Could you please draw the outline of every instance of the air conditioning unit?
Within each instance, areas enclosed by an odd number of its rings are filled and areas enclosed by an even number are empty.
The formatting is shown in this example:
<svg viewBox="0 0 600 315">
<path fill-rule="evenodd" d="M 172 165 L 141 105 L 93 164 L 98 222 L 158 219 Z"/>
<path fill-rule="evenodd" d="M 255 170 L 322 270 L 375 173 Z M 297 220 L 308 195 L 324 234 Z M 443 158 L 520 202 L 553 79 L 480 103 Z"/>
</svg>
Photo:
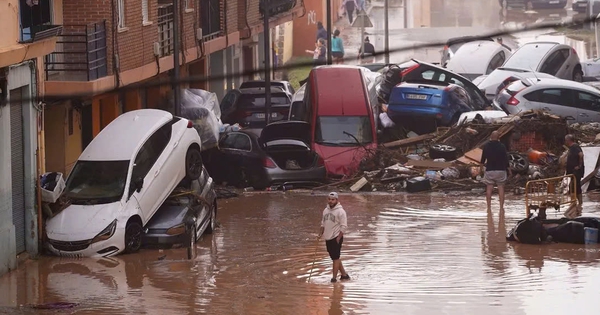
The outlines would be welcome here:
<svg viewBox="0 0 600 315">
<path fill-rule="evenodd" d="M 196 32 L 196 39 L 197 41 L 201 41 L 203 37 L 203 30 L 202 28 L 198 28 Z"/>
<path fill-rule="evenodd" d="M 160 43 L 156 42 L 154 42 L 153 45 L 153 50 L 154 56 L 160 56 Z"/>
</svg>

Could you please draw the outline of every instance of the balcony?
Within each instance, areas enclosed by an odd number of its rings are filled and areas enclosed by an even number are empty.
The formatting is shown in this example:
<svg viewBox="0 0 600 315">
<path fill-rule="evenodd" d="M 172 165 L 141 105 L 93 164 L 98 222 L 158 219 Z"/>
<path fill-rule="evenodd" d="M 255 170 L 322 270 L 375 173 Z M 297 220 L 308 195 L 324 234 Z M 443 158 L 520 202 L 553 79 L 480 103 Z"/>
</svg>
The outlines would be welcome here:
<svg viewBox="0 0 600 315">
<path fill-rule="evenodd" d="M 159 35 L 158 40 L 159 52 L 159 56 L 161 57 L 173 54 L 174 48 L 174 26 L 173 5 L 170 3 L 164 4 L 163 2 L 159 2 L 158 13 L 158 31 Z"/>
<path fill-rule="evenodd" d="M 51 25 L 51 1 L 35 1 L 19 0 L 19 7 L 20 34 L 19 43 L 31 43 L 54 37 L 60 34 L 62 27 L 58 25 Z"/>
<path fill-rule="evenodd" d="M 223 20 L 223 14 L 222 1 L 218 0 L 200 0 L 201 12 L 201 17 L 200 15 L 203 36 L 201 38 L 206 41 L 225 35 L 223 33 L 224 29 Z"/>
<path fill-rule="evenodd" d="M 54 52 L 45 57 L 45 72 L 47 81 L 93 81 L 108 75 L 106 31 L 106 21 L 84 25 L 64 25 L 62 34 L 58 38 L 56 47 Z"/>
</svg>

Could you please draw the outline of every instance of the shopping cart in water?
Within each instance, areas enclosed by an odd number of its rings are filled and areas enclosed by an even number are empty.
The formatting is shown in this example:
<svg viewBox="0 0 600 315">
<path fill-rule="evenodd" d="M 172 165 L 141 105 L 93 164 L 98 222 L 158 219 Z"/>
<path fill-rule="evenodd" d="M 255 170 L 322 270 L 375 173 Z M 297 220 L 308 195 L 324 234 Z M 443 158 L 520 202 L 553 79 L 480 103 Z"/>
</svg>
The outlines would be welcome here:
<svg viewBox="0 0 600 315">
<path fill-rule="evenodd" d="M 581 215 L 581 207 L 578 206 L 578 202 L 575 190 L 570 188 L 571 184 L 576 178 L 572 175 L 566 175 L 564 176 L 528 181 L 526 184 L 525 191 L 526 214 L 528 218 L 534 210 L 540 219 L 545 220 L 547 215 L 546 210 L 552 208 L 556 210 L 555 214 L 559 216 L 561 207 L 566 205 L 567 209 L 563 215 L 568 218 L 573 218 Z"/>
</svg>

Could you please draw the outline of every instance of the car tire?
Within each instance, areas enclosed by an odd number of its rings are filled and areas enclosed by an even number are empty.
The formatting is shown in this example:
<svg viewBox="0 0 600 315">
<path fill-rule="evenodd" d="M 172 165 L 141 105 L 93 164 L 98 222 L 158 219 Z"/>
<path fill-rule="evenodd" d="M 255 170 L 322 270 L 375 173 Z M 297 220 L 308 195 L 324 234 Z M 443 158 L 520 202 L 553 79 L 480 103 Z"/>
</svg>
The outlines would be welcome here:
<svg viewBox="0 0 600 315">
<path fill-rule="evenodd" d="M 573 72 L 572 80 L 576 82 L 582 82 L 583 80 L 583 73 L 580 66 L 579 68 L 579 66 L 575 68 Z"/>
<path fill-rule="evenodd" d="M 212 203 L 214 204 L 211 207 L 211 215 L 210 219 L 209 224 L 206 229 L 206 233 L 208 234 L 212 234 L 216 228 L 216 224 L 217 208 L 216 203 Z"/>
<path fill-rule="evenodd" d="M 529 169 L 529 162 L 527 158 L 517 152 L 511 152 L 513 153 L 509 153 L 509 166 L 512 172 L 516 174 L 527 174 Z"/>
<path fill-rule="evenodd" d="M 142 238 L 143 229 L 141 224 L 138 221 L 128 222 L 125 231 L 125 253 L 133 253 L 137 252 L 141 248 Z"/>
<path fill-rule="evenodd" d="M 189 148 L 186 154 L 185 164 L 186 176 L 187 179 L 192 180 L 198 179 L 202 173 L 202 167 L 203 167 L 201 154 L 199 150 L 194 148 Z"/>
<path fill-rule="evenodd" d="M 192 224 L 189 228 L 189 233 L 188 237 L 189 237 L 187 249 L 187 253 L 188 259 L 194 259 L 196 255 L 196 249 L 197 235 L 196 230 L 194 225 Z"/>
<path fill-rule="evenodd" d="M 442 158 L 446 160 L 447 161 L 452 161 L 456 159 L 458 153 L 456 148 L 455 147 L 443 144 L 434 144 L 430 146 L 429 151 L 429 157 L 432 159 L 437 159 Z"/>
</svg>

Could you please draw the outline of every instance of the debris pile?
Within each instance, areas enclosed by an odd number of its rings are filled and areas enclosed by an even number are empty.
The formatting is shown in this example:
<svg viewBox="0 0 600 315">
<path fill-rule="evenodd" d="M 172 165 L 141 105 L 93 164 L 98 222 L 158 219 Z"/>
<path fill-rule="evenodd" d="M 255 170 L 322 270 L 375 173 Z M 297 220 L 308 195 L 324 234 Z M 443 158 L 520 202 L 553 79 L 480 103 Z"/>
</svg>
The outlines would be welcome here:
<svg viewBox="0 0 600 315">
<path fill-rule="evenodd" d="M 537 111 L 529 111 L 512 116 L 502 118 L 490 123 L 473 122 L 446 128 L 440 128 L 434 133 L 419 135 L 413 133 L 407 138 L 381 144 L 377 149 L 370 152 L 360 165 L 359 171 L 352 177 L 318 188 L 329 189 L 333 187 L 354 191 L 402 191 L 413 192 L 437 190 L 447 191 L 458 190 L 482 193 L 485 186 L 481 181 L 484 169 L 480 162 L 483 147 L 488 141 L 492 132 L 497 130 L 500 134 L 500 139 L 509 151 L 510 168 L 513 175 L 507 182 L 507 188 L 519 192 L 529 180 L 560 176 L 565 172 L 559 161 L 559 157 L 565 152 L 564 139 L 566 134 L 573 133 L 585 140 L 595 140 L 597 132 L 600 132 L 600 123 L 569 127 L 566 120 L 560 117 Z"/>
</svg>

